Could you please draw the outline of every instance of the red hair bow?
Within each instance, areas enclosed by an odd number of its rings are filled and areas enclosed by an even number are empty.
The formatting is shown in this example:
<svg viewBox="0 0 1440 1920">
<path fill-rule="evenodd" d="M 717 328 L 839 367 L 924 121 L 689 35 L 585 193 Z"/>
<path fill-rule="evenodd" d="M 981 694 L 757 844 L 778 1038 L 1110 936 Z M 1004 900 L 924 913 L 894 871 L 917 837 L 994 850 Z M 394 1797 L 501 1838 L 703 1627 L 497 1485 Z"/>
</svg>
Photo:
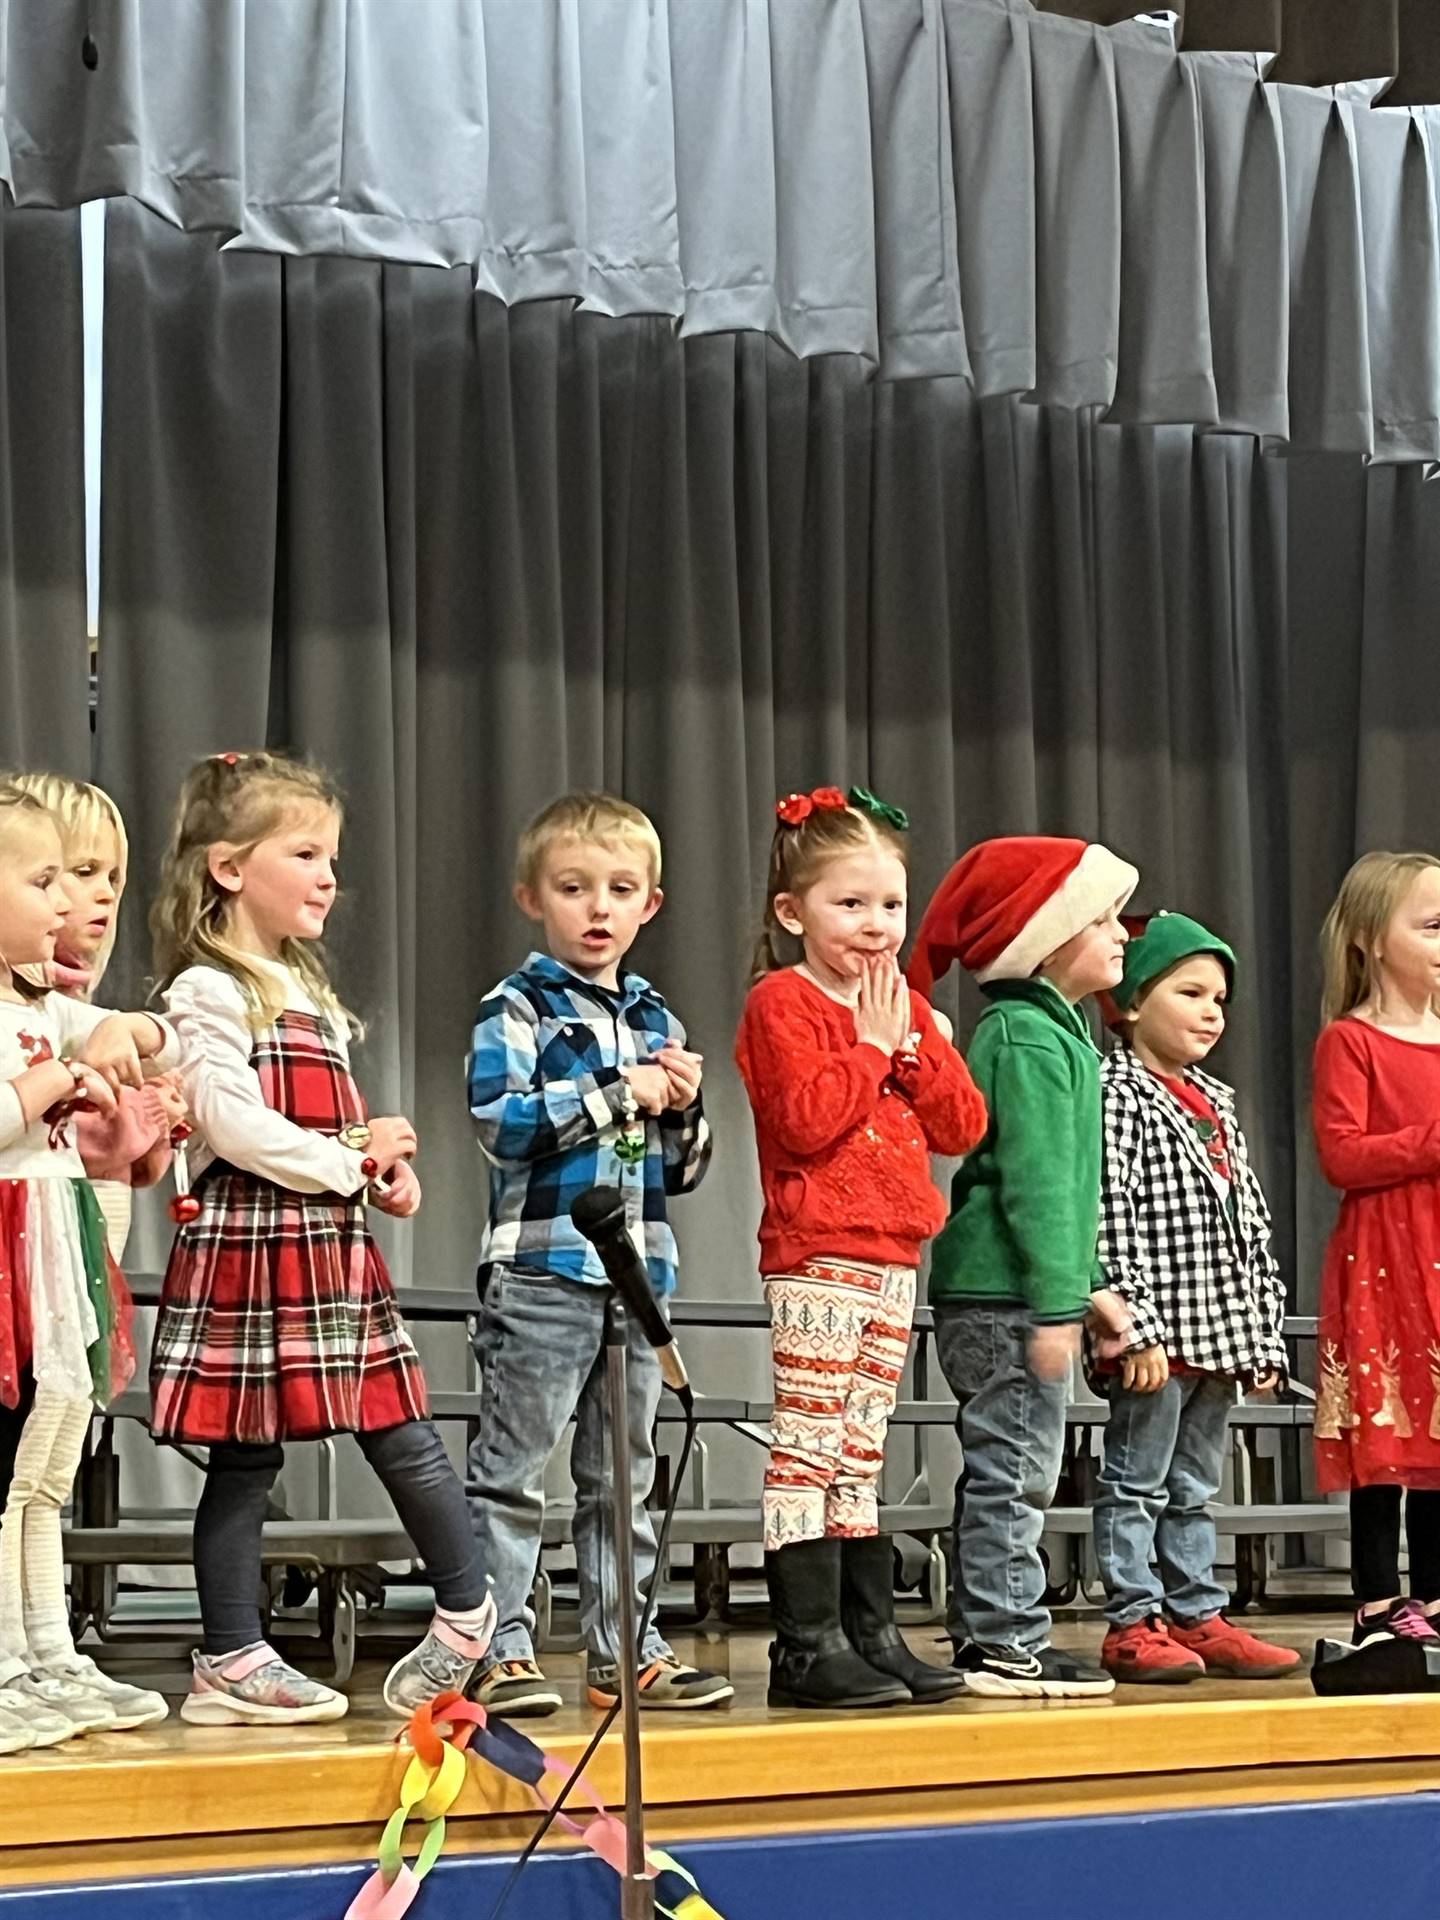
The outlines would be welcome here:
<svg viewBox="0 0 1440 1920">
<path fill-rule="evenodd" d="M 776 813 L 782 825 L 793 828 L 799 826 L 817 810 L 843 810 L 849 805 L 843 790 L 833 786 L 818 787 L 808 794 L 793 792 L 777 802 Z"/>
</svg>

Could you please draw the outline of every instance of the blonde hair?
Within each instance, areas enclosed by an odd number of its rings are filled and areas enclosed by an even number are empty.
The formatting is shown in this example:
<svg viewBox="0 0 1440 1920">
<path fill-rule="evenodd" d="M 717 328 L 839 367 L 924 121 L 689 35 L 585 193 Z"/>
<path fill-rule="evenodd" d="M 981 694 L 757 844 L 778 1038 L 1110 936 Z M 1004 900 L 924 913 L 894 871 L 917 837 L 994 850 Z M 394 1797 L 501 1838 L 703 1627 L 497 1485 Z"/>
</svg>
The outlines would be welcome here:
<svg viewBox="0 0 1440 1920">
<path fill-rule="evenodd" d="M 612 852 L 617 844 L 642 852 L 648 867 L 652 891 L 660 886 L 662 856 L 659 835 L 648 816 L 629 802 L 603 791 L 578 791 L 560 796 L 540 811 L 523 830 L 517 847 L 516 884 L 533 889 L 540 879 L 548 852 L 559 841 L 574 839 L 604 846 Z"/>
<path fill-rule="evenodd" d="M 1323 973 L 1322 1021 L 1327 1024 L 1344 1016 L 1371 998 L 1376 987 L 1374 950 L 1418 875 L 1429 868 L 1440 869 L 1440 858 L 1425 852 L 1394 853 L 1376 850 L 1364 855 L 1351 866 L 1324 921 L 1320 938 Z"/>
<path fill-rule="evenodd" d="M 106 829 L 115 836 L 118 876 L 115 888 L 117 907 L 125 887 L 128 869 L 128 839 L 121 813 L 111 796 L 98 786 L 55 773 L 29 772 L 15 775 L 11 784 L 35 798 L 51 815 L 60 831 L 64 860 L 68 868 L 79 855 L 94 848 L 95 837 Z M 114 915 L 94 963 L 88 998 L 100 983 L 112 955 L 118 928 L 118 910 Z"/>
<path fill-rule="evenodd" d="M 774 905 L 780 895 L 801 895 L 817 881 L 826 866 L 843 855 L 873 846 L 894 853 L 908 870 L 908 844 L 905 832 L 885 819 L 852 805 L 814 808 L 797 826 L 777 823 L 771 845 L 762 931 L 752 957 L 751 982 L 794 962 L 797 939 L 782 927 Z"/>
<path fill-rule="evenodd" d="M 288 815 L 324 808 L 344 817 L 338 790 L 324 773 L 281 755 L 261 752 L 216 755 L 195 765 L 182 783 L 173 830 L 162 864 L 159 887 L 150 912 L 158 987 L 164 989 L 189 965 L 212 965 L 236 977 L 249 1003 L 251 1023 L 257 1030 L 273 1023 L 284 1010 L 284 995 L 275 979 L 232 941 L 227 928 L 232 896 L 210 874 L 209 859 L 213 846 L 228 842 L 241 858 L 281 829 Z M 286 939 L 278 955 L 319 1004 L 355 1031 L 358 1025 L 336 997 L 324 956 L 315 942 Z"/>
<path fill-rule="evenodd" d="M 14 779 L 0 779 L 0 841 L 23 819 L 48 821 L 63 843 L 63 837 L 59 823 L 43 803 Z M 11 967 L 11 984 L 26 1001 L 41 1001 L 50 989 L 43 980 L 27 974 L 22 967 Z"/>
</svg>

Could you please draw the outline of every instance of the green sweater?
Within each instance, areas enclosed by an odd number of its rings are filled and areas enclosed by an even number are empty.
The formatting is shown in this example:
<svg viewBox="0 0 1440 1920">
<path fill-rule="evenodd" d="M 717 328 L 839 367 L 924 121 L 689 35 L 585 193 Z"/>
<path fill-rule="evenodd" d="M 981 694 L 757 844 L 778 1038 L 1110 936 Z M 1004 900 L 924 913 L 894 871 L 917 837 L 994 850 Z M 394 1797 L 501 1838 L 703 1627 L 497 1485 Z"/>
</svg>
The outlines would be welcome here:
<svg viewBox="0 0 1440 1920">
<path fill-rule="evenodd" d="M 987 1103 L 990 1124 L 984 1140 L 963 1163 L 952 1185 L 952 1218 L 934 1243 L 929 1288 L 930 1302 L 1027 1306 L 1035 1323 L 1068 1323 L 1084 1318 L 1091 1290 L 1104 1279 L 1097 1258 L 1103 1141 L 1099 1056 L 1083 1014 L 1044 980 L 1000 981 L 983 988 L 990 1001 L 976 1028 L 966 1061 Z"/>
</svg>

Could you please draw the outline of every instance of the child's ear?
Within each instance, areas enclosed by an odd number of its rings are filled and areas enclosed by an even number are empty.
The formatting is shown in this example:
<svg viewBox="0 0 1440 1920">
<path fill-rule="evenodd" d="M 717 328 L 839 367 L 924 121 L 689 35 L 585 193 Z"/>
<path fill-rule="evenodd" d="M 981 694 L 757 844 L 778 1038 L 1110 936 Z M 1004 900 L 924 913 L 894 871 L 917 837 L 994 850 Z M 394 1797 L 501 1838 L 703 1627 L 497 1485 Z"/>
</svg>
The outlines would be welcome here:
<svg viewBox="0 0 1440 1920">
<path fill-rule="evenodd" d="M 538 895 L 533 887 L 526 883 L 516 883 L 514 890 L 514 899 L 526 917 L 538 923 L 544 918 Z"/>
<path fill-rule="evenodd" d="M 665 896 L 663 890 L 657 887 L 652 892 L 640 917 L 639 924 L 643 925 L 652 920 L 658 913 L 663 905 Z"/>
<path fill-rule="evenodd" d="M 210 878 L 226 892 L 237 894 L 242 890 L 243 878 L 238 861 L 235 844 L 222 842 L 213 844 L 208 850 L 207 865 Z"/>
<path fill-rule="evenodd" d="M 772 908 L 774 918 L 785 931 L 796 937 L 803 937 L 803 925 L 797 911 L 797 902 L 795 896 L 789 893 L 776 894 Z"/>
</svg>

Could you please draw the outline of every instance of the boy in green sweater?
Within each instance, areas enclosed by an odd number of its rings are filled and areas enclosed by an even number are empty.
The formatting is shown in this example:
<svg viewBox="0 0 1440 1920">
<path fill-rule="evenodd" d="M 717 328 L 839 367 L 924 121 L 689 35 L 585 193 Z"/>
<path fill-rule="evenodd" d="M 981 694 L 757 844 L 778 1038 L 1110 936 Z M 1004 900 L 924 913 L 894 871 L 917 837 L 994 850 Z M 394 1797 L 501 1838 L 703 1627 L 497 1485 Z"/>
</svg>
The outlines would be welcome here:
<svg viewBox="0 0 1440 1920">
<path fill-rule="evenodd" d="M 941 1367 L 956 1397 L 964 1466 L 956 1497 L 955 1576 L 948 1625 L 967 1688 L 982 1696 L 1077 1697 L 1113 1691 L 1113 1678 L 1052 1648 L 1040 1542 L 1062 1462 L 1071 1368 L 1087 1313 L 1121 1332 L 1124 1306 L 1105 1290 L 1097 1255 L 1103 1143 L 1098 1051 L 1079 1003 L 1120 981 L 1126 934 L 1117 916 L 1139 880 L 1135 869 L 1104 848 L 1075 840 L 1030 837 L 990 840 L 970 850 L 943 881 L 921 922 L 909 982 L 925 994 L 955 959 L 973 974 L 990 1002 L 977 1026 L 966 1060 L 990 1112 L 988 1134 L 955 1175 L 951 1221 L 934 1243 L 929 1288 Z"/>
</svg>

